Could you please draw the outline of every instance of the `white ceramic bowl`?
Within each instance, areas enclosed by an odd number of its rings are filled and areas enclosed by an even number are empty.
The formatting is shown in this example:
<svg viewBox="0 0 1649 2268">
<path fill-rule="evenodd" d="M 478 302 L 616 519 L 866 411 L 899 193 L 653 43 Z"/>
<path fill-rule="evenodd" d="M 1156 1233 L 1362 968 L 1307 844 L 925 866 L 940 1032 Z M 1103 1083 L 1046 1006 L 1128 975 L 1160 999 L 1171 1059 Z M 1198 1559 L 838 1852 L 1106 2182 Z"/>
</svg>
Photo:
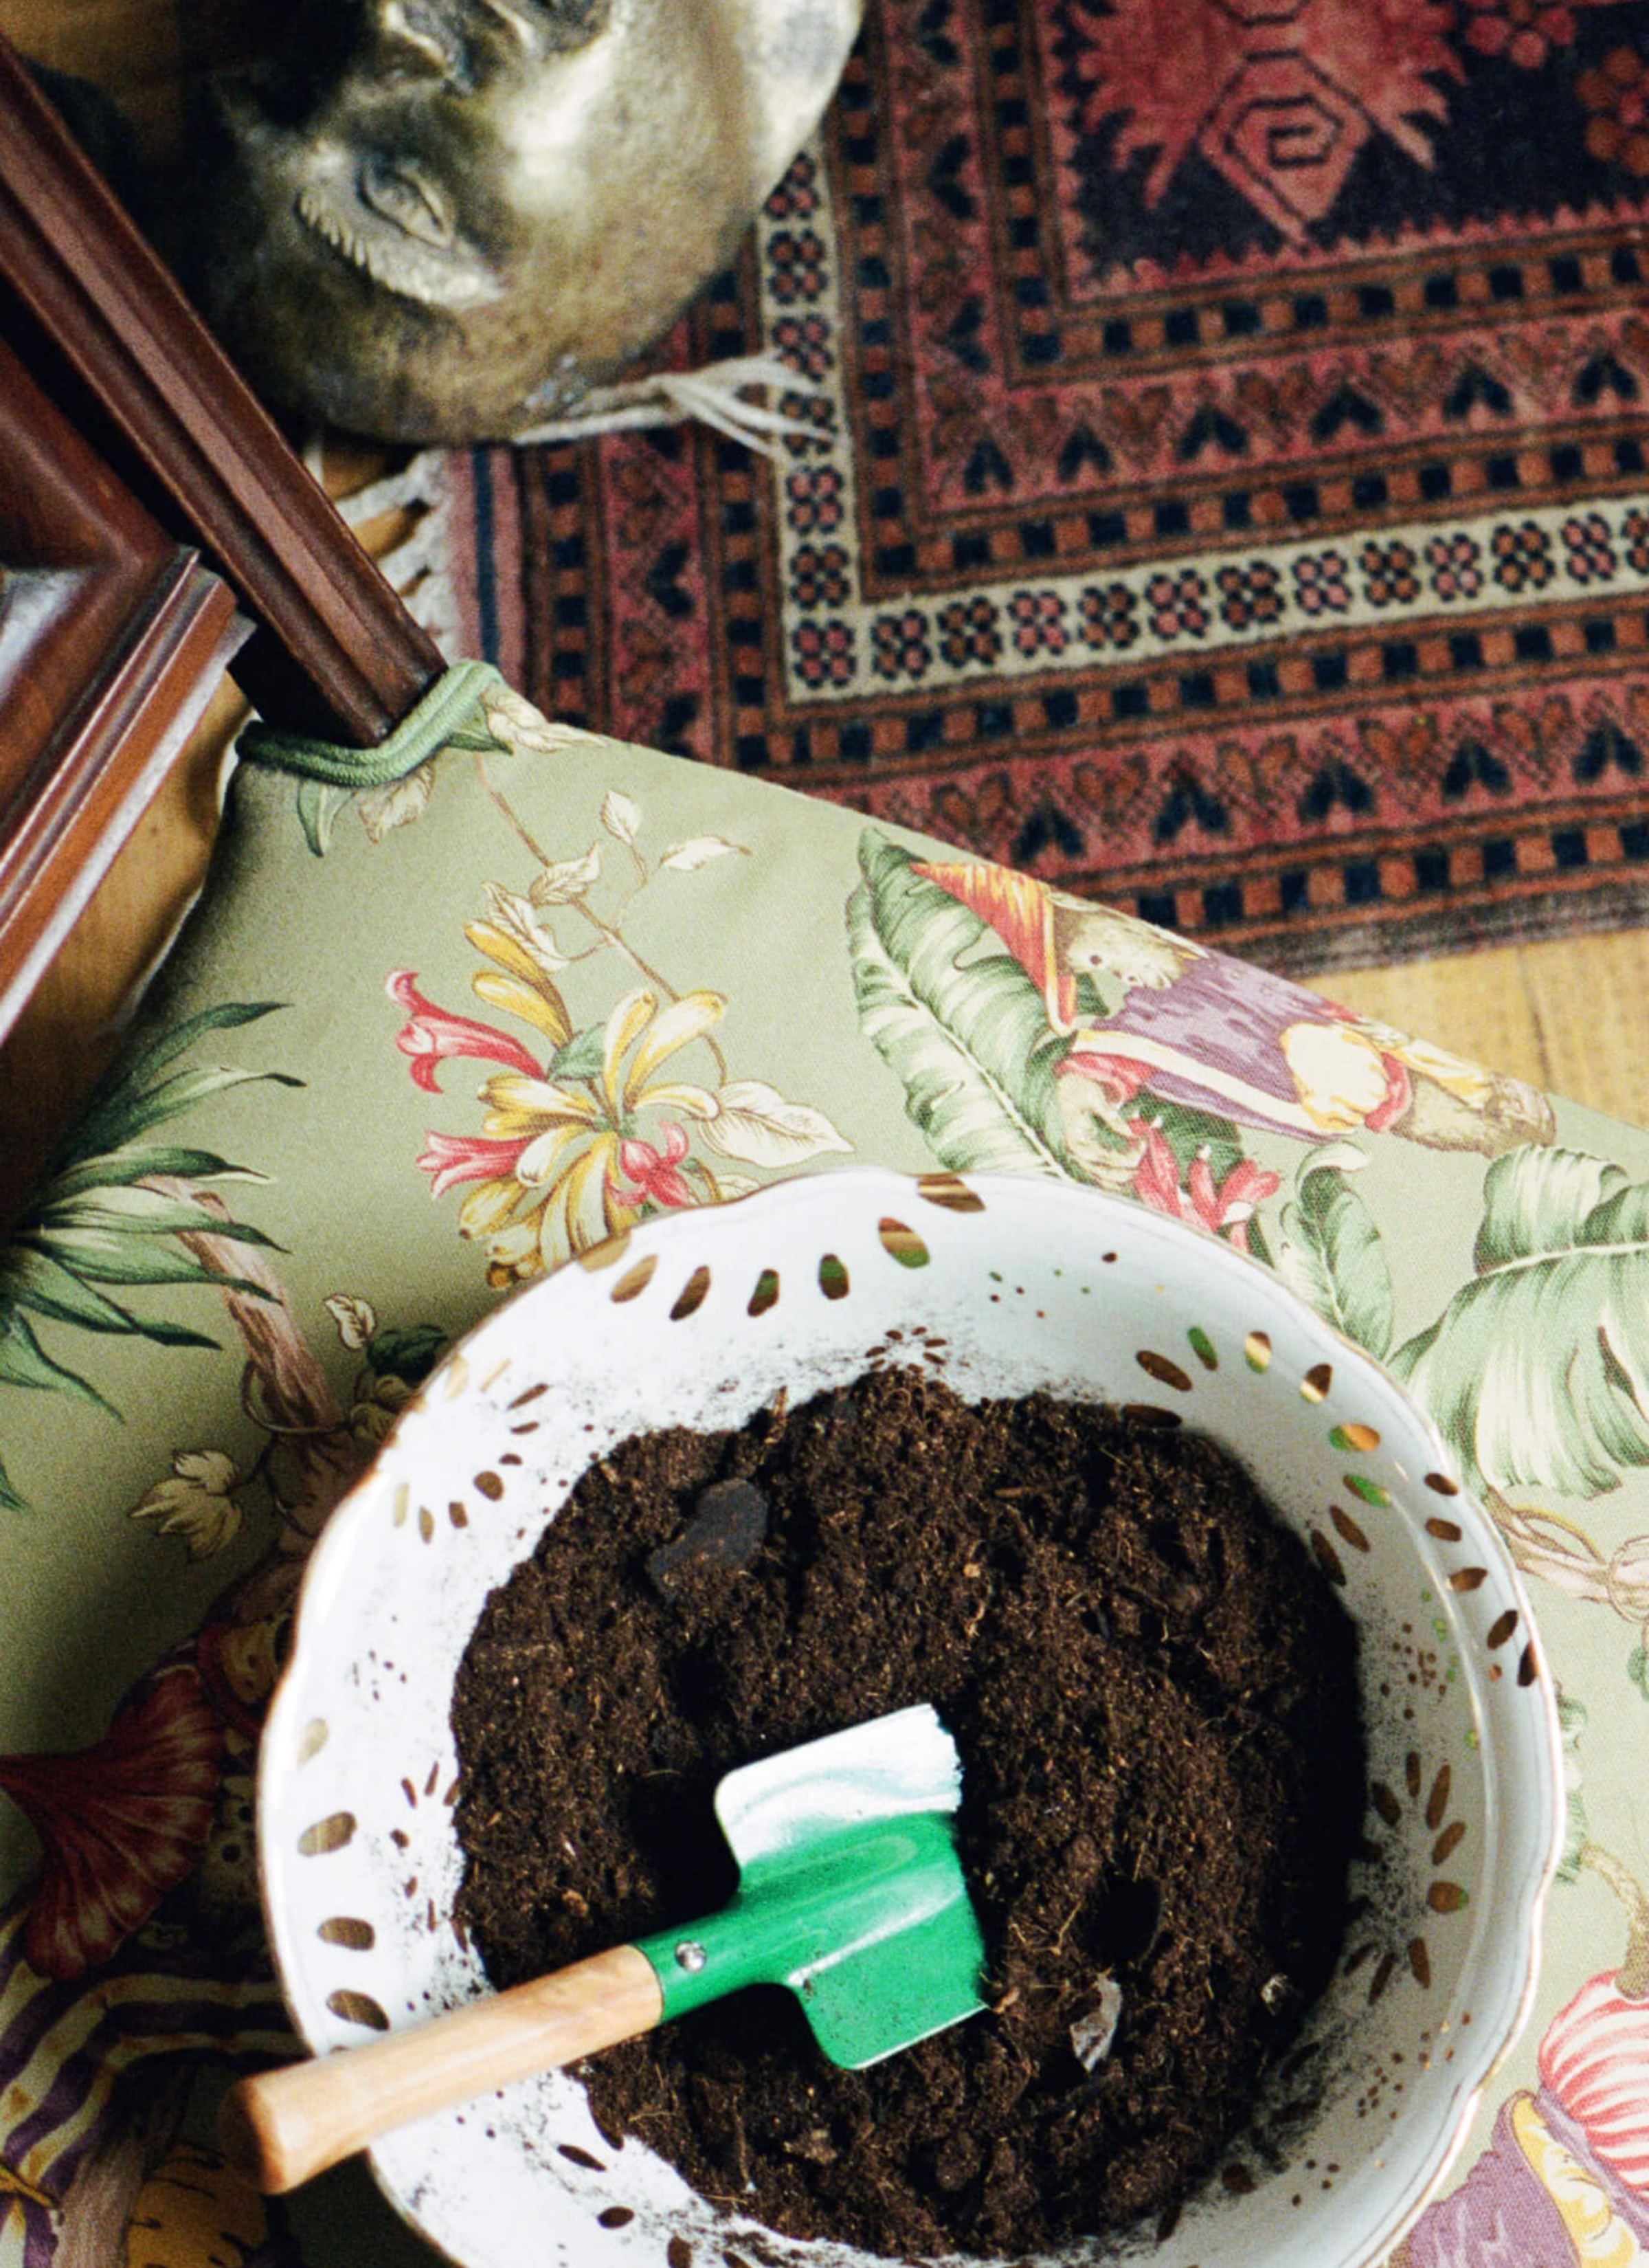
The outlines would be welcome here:
<svg viewBox="0 0 1649 2268">
<path fill-rule="evenodd" d="M 1378 2260 L 1434 2191 L 1532 1997 L 1540 1910 L 1561 1842 L 1562 1787 L 1555 1712 L 1520 1584 L 1487 1513 L 1458 1490 L 1439 1436 L 1395 1382 L 1243 1256 L 1130 1202 L 1034 1181 L 849 1172 L 791 1182 L 736 1204 L 654 1221 L 511 1299 L 433 1373 L 316 1550 L 302 1590 L 294 1649 L 262 1742 L 258 1827 L 271 1937 L 297 2029 L 317 2053 L 361 2042 L 487 1989 L 448 1918 L 461 1870 L 451 1808 L 457 1763 L 447 1715 L 455 1671 L 486 1596 L 533 1548 L 586 1463 L 629 1435 L 666 1425 L 735 1425 L 786 1386 L 792 1403 L 884 1361 L 930 1365 L 971 1398 L 1036 1390 L 1167 1410 L 1232 1450 L 1316 1554 L 1359 1623 L 1372 1798 L 1351 1891 L 1365 1901 L 1332 1983 L 1285 2066 L 1281 2094 L 1315 2102 L 1307 2116 L 1261 2106 L 1270 2148 L 1240 2146 L 1152 2254 L 1159 2268 L 1345 2268 Z M 556 2073 L 400 2130 L 372 2153 L 378 2180 L 410 2222 L 466 2268 L 525 2268 L 527 2263 L 712 2264 L 737 2254 L 754 2225 L 710 2207 L 640 2142 L 604 2142 L 574 2080 Z M 842 2268 L 865 2255 L 767 2236 L 762 2256 Z M 1093 2262 L 1092 2244 L 1048 2257 Z"/>
</svg>

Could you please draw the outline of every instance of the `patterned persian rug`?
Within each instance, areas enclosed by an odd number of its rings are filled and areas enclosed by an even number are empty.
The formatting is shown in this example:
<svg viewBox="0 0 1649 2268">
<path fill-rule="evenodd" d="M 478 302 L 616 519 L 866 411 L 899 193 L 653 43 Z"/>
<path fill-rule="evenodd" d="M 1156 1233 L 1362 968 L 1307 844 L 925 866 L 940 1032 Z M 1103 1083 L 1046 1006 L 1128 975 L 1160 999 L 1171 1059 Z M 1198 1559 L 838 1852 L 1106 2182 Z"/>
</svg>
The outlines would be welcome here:
<svg viewBox="0 0 1649 2268">
<path fill-rule="evenodd" d="M 771 199 L 746 260 L 677 329 L 670 362 L 776 350 L 821 389 L 783 404 L 814 427 L 769 462 L 702 430 L 461 458 L 450 467 L 460 630 L 551 713 L 902 821 L 1215 943 L 1298 970 L 1644 918 L 1649 909 L 1649 525 L 1644 415 L 1649 376 L 1649 4 L 1609 0 L 871 0 L 865 33 L 821 138 Z"/>
</svg>

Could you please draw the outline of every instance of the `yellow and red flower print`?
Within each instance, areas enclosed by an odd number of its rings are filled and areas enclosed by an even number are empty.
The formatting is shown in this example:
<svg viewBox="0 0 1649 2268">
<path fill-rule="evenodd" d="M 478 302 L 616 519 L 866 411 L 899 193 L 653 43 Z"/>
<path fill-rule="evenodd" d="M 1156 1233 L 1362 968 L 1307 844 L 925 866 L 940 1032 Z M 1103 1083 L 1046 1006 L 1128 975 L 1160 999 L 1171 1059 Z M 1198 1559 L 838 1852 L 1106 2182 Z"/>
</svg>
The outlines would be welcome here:
<svg viewBox="0 0 1649 2268">
<path fill-rule="evenodd" d="M 415 972 L 405 970 L 393 973 L 386 989 L 408 1012 L 408 1019 L 395 1044 L 410 1060 L 413 1080 L 427 1092 L 438 1092 L 438 1064 L 447 1057 L 460 1057 L 495 1059 L 532 1073 L 538 1067 L 527 1050 L 507 1035 L 479 1021 L 439 1009 L 418 993 Z"/>
<path fill-rule="evenodd" d="M 579 1053 L 571 1054 L 570 1024 L 546 1016 L 543 985 L 529 985 L 495 952 L 504 978 L 482 971 L 475 989 L 531 1018 L 555 1044 L 545 1064 L 510 1035 L 477 1020 L 447 1012 L 419 994 L 412 971 L 395 971 L 386 988 L 409 1014 L 396 1043 L 412 1061 L 414 1080 L 434 1092 L 438 1063 L 460 1056 L 503 1064 L 480 1087 L 490 1110 L 477 1135 L 431 1131 L 417 1165 L 430 1176 L 433 1197 L 469 1183 L 460 1213 L 460 1233 L 487 1244 L 490 1278 L 499 1285 L 534 1276 L 657 1209 L 713 1200 L 727 1192 L 702 1160 L 693 1160 L 682 1118 L 708 1122 L 720 1108 L 711 1088 L 660 1075 L 670 1058 L 708 1035 L 725 1012 L 721 996 L 696 990 L 661 1006 L 656 991 L 639 985 L 620 999 Z M 486 924 L 474 924 L 468 934 L 492 953 Z"/>
</svg>

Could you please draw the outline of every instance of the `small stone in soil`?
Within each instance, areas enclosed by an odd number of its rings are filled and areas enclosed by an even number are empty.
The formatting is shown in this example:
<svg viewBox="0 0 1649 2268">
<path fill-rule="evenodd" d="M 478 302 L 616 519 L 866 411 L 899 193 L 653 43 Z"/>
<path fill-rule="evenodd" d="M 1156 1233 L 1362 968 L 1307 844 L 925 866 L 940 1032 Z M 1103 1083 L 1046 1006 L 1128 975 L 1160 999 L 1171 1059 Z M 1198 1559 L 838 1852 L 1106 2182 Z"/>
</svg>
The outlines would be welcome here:
<svg viewBox="0 0 1649 2268">
<path fill-rule="evenodd" d="M 649 1578 L 660 1592 L 670 1594 L 691 1569 L 704 1568 L 739 1573 L 749 1566 L 765 1539 L 769 1510 L 767 1497 L 749 1480 L 733 1479 L 711 1484 L 697 1496 L 694 1515 L 679 1536 L 652 1552 L 646 1563 Z"/>
<path fill-rule="evenodd" d="M 1122 1988 L 1112 1977 L 1101 1975 L 1096 1981 L 1093 2004 L 1069 2028 L 1073 2051 L 1085 2072 L 1093 2073 L 1109 2053 L 1123 2010 Z"/>
</svg>

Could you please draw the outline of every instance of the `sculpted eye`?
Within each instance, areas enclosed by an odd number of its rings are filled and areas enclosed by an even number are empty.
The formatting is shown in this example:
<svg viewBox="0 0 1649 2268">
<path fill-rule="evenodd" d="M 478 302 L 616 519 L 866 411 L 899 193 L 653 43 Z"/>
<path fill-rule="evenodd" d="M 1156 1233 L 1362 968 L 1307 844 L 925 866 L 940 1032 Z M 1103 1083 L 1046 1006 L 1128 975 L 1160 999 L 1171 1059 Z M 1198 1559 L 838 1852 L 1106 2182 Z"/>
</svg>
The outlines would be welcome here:
<svg viewBox="0 0 1649 2268">
<path fill-rule="evenodd" d="M 452 245 L 455 231 L 443 195 L 404 166 L 374 156 L 364 160 L 358 173 L 358 190 L 364 202 L 382 217 L 424 244 L 444 249 Z"/>
</svg>

